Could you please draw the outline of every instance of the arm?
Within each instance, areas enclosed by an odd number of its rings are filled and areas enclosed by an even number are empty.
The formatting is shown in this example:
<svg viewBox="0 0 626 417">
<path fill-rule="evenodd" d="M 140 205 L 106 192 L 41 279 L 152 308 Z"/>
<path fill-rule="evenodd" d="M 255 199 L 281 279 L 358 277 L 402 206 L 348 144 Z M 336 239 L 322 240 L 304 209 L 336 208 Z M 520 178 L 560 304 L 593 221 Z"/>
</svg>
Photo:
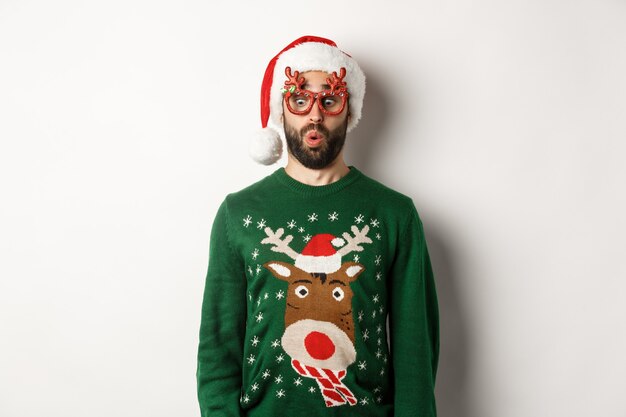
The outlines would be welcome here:
<svg viewBox="0 0 626 417">
<path fill-rule="evenodd" d="M 423 230 L 423 225 L 412 202 L 411 211 L 406 228 L 402 229 L 397 251 L 391 270 L 391 292 L 390 325 L 391 354 L 394 371 L 394 401 L 395 417 L 436 417 L 436 406 L 434 392 L 439 350 L 439 325 L 438 304 L 434 278 Z"/>
<path fill-rule="evenodd" d="M 199 337 L 197 372 L 197 392 L 202 417 L 241 417 L 240 401 L 242 378 L 243 344 L 246 320 L 246 278 L 242 262 L 231 246 L 228 234 L 228 208 L 226 198 L 220 206 L 215 217 L 210 237 L 209 260 L 204 292 Z"/>
</svg>

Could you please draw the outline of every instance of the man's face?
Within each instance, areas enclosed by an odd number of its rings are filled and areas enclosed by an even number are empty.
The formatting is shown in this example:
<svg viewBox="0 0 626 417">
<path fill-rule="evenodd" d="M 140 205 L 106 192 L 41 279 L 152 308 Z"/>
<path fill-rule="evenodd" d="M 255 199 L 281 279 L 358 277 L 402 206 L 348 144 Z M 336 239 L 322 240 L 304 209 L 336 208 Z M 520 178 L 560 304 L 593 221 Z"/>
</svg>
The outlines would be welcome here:
<svg viewBox="0 0 626 417">
<path fill-rule="evenodd" d="M 341 113 L 331 116 L 322 112 L 316 102 L 307 115 L 296 115 L 290 112 L 283 101 L 283 124 L 289 152 L 304 166 L 311 169 L 320 169 L 326 167 L 336 159 L 342 149 L 345 142 L 348 120 L 348 106 L 346 105 Z M 327 72 L 315 71 L 310 71 L 300 74 L 307 81 L 303 88 L 314 92 L 318 92 L 329 88 L 326 79 L 330 76 Z"/>
</svg>

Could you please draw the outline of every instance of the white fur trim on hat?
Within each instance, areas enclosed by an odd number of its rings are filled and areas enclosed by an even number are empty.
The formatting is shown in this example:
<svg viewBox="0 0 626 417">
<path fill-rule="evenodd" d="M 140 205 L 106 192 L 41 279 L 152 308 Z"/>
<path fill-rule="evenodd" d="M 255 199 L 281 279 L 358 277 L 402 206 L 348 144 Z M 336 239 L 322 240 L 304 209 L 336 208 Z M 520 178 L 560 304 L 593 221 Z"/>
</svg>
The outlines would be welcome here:
<svg viewBox="0 0 626 417">
<path fill-rule="evenodd" d="M 337 253 L 328 256 L 298 255 L 295 261 L 295 266 L 307 272 L 314 273 L 312 272 L 323 273 L 332 273 L 338 270 L 341 266 L 341 256 Z"/>
</svg>

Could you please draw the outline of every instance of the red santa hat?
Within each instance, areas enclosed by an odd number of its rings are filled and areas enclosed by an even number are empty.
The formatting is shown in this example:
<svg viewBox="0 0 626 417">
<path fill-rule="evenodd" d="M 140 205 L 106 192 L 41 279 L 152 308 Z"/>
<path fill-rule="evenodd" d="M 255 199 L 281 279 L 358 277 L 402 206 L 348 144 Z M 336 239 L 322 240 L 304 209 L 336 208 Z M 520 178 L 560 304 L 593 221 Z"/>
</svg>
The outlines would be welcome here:
<svg viewBox="0 0 626 417">
<path fill-rule="evenodd" d="M 346 69 L 346 75 L 344 79 L 349 93 L 348 106 L 350 117 L 347 128 L 348 133 L 358 124 L 361 117 L 362 108 L 365 91 L 365 76 L 355 60 L 349 55 L 338 49 L 336 44 L 331 40 L 314 36 L 304 36 L 292 42 L 270 61 L 264 75 L 261 91 L 261 112 L 262 130 L 250 141 L 249 154 L 255 161 L 265 165 L 271 165 L 281 158 L 283 148 L 281 138 L 284 134 L 281 118 L 283 112 L 282 103 L 283 96 L 281 90 L 286 79 L 285 70 L 288 65 L 294 71 L 304 72 L 309 71 L 338 72 L 342 66 Z"/>
<path fill-rule="evenodd" d="M 303 250 L 295 260 L 295 266 L 309 273 L 331 273 L 337 271 L 341 266 L 341 256 L 334 249 L 345 245 L 345 240 L 339 237 L 336 237 L 331 234 L 319 234 L 312 237 Z"/>
</svg>

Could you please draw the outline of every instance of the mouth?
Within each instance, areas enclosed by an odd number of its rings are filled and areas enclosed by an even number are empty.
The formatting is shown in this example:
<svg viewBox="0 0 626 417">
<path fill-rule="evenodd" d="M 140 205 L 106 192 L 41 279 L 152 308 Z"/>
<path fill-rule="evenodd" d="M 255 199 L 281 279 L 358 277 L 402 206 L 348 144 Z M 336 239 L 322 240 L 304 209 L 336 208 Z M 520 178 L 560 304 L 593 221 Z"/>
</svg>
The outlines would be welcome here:
<svg viewBox="0 0 626 417">
<path fill-rule="evenodd" d="M 305 136 L 305 141 L 309 147 L 316 147 L 321 146 L 322 143 L 325 138 L 325 136 L 321 133 L 316 130 L 310 130 Z"/>
</svg>

